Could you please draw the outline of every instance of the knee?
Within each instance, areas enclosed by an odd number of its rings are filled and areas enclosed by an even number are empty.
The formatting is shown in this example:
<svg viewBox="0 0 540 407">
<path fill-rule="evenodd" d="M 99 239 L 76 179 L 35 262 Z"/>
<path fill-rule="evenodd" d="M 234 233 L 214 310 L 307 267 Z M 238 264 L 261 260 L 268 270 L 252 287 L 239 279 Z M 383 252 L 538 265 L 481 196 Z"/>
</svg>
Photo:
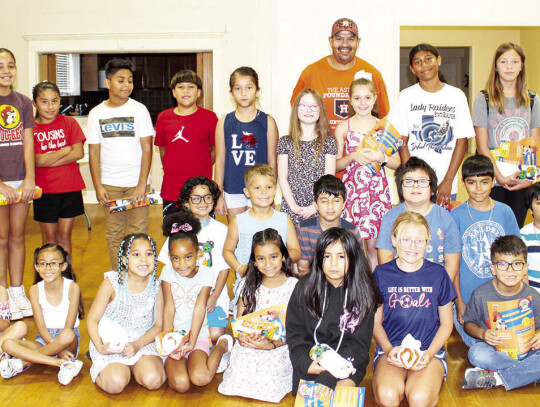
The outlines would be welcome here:
<svg viewBox="0 0 540 407">
<path fill-rule="evenodd" d="M 62 346 L 68 346 L 73 343 L 76 338 L 77 338 L 76 335 L 72 329 L 66 328 L 61 331 L 61 332 L 56 339 Z"/>
<path fill-rule="evenodd" d="M 407 396 L 407 401 L 411 407 L 427 407 L 435 405 L 438 397 L 437 397 L 433 401 L 432 396 L 429 391 L 417 389 L 410 392 Z"/>
<path fill-rule="evenodd" d="M 101 389 L 110 394 L 117 394 L 121 393 L 128 384 L 129 380 L 122 376 L 114 376 L 110 375 L 106 380 L 101 380 L 99 384 L 98 384 Z"/>
<path fill-rule="evenodd" d="M 186 393 L 190 388 L 190 383 L 189 378 L 181 376 L 169 376 L 168 379 L 168 383 L 169 387 L 179 393 Z"/>
<path fill-rule="evenodd" d="M 12 325 L 13 329 L 13 336 L 20 339 L 21 339 L 28 334 L 27 333 L 28 329 L 26 324 L 22 321 L 17 321 Z"/>
<path fill-rule="evenodd" d="M 378 405 L 386 407 L 394 406 L 398 406 L 400 404 L 402 397 L 395 388 L 383 386 L 385 387 L 380 387 L 380 386 L 375 389 L 374 394 Z"/>
<path fill-rule="evenodd" d="M 213 377 L 212 377 L 206 372 L 205 372 L 197 370 L 190 374 L 190 379 L 192 383 L 196 386 L 206 386 L 211 381 Z"/>
<path fill-rule="evenodd" d="M 13 349 L 13 345 L 15 344 L 15 340 L 11 338 L 6 338 L 2 343 L 2 350 L 6 353 L 10 355 L 12 355 Z"/>
<path fill-rule="evenodd" d="M 468 358 L 471 364 L 476 367 L 482 367 L 487 365 L 491 359 L 490 352 L 486 350 L 483 346 L 478 346 L 478 344 L 474 344 L 468 351 Z"/>
<path fill-rule="evenodd" d="M 165 380 L 165 376 L 164 372 L 154 371 L 147 371 L 141 379 L 141 383 L 140 384 L 144 387 L 149 390 L 155 390 L 160 388 L 163 384 Z"/>
</svg>

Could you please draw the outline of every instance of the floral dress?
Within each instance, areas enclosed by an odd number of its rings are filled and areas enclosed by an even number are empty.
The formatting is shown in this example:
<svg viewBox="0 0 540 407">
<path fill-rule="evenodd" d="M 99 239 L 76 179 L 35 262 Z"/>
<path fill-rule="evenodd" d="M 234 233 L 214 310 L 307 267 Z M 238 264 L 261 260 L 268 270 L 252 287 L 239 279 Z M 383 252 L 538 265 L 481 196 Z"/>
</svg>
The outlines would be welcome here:
<svg viewBox="0 0 540 407">
<path fill-rule="evenodd" d="M 292 390 L 292 367 L 289 356 L 289 351 L 287 345 L 271 350 L 254 349 L 245 347 L 236 342 L 232 348 L 229 366 L 223 375 L 223 380 L 217 390 L 222 394 L 232 396 L 238 396 L 270 402 L 279 403 L 282 398 Z M 285 283 L 280 286 L 271 289 L 261 285 L 257 291 L 256 296 L 257 306 L 255 312 L 281 303 L 288 303 L 289 299 L 298 280 L 290 276 Z"/>
<path fill-rule="evenodd" d="M 109 280 L 116 294 L 114 300 L 108 304 L 102 318 L 108 318 L 123 327 L 126 331 L 130 342 L 136 341 L 152 328 L 155 322 L 155 309 L 157 298 L 157 294 L 159 287 L 159 282 L 150 276 L 147 286 L 143 292 L 139 293 L 132 293 L 127 286 L 119 283 L 120 274 L 116 271 L 105 272 L 105 277 Z M 111 363 L 119 363 L 130 366 L 135 365 L 142 356 L 149 355 L 160 356 L 157 350 L 154 341 L 140 348 L 136 354 L 129 358 L 126 357 L 122 354 L 112 354 L 104 355 L 99 353 L 92 341 L 90 341 L 89 349 L 92 362 L 90 371 L 91 377 L 94 382 L 103 369 Z"/>
<path fill-rule="evenodd" d="M 346 187 L 347 193 L 347 198 L 345 204 L 345 209 L 342 215 L 344 219 L 352 223 L 358 227 L 362 239 L 377 238 L 383 216 L 392 208 L 389 187 L 384 168 L 381 168 L 374 176 L 366 166 L 362 166 L 353 160 L 346 168 L 342 180 Z M 357 132 L 350 129 L 349 127 L 345 137 L 345 150 L 347 155 L 354 152 L 361 143 L 367 132 Z M 347 125 L 350 126 L 349 120 Z"/>
</svg>

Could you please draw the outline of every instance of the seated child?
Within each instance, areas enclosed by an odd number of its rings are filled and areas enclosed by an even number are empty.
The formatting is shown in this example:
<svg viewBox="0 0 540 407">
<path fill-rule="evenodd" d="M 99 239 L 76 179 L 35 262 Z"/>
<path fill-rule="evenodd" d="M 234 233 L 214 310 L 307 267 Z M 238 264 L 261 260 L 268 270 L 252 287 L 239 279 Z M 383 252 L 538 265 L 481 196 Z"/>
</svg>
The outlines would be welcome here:
<svg viewBox="0 0 540 407">
<path fill-rule="evenodd" d="M 530 286 L 534 288 L 540 293 L 540 183 L 535 183 L 526 190 L 525 197 L 526 206 L 531 210 L 533 220 L 534 221 L 526 225 L 520 230 L 521 236 L 527 247 L 528 277 L 528 282 Z M 527 275 L 524 280 L 527 281 Z"/>
<path fill-rule="evenodd" d="M 377 345 L 374 360 L 373 390 L 377 404 L 381 406 L 398 406 L 405 396 L 410 405 L 436 406 L 438 400 L 440 389 L 447 372 L 445 344 L 452 332 L 452 301 L 456 296 L 452 282 L 442 266 L 424 259 L 425 251 L 429 244 L 429 228 L 426 218 L 415 212 L 404 212 L 398 216 L 393 227 L 391 239 L 397 253 L 396 259 L 376 267 L 374 273 L 382 298 L 382 303 L 375 316 L 374 335 Z M 416 365 L 407 365 L 410 359 L 400 357 L 402 342 L 409 334 L 419 342 L 420 349 Z"/>
<path fill-rule="evenodd" d="M 454 209 L 451 213 L 458 227 L 461 241 L 461 257 L 459 271 L 454 281 L 457 297 L 455 301 L 456 307 L 454 311 L 454 325 L 465 343 L 469 348 L 476 341 L 463 331 L 463 315 L 473 291 L 489 279 L 493 278 L 490 268 L 491 265 L 489 251 L 492 242 L 498 237 L 511 234 L 519 236 L 519 228 L 513 212 L 506 204 L 493 200 L 490 196 L 494 183 L 494 168 L 490 159 L 482 155 L 474 155 L 466 159 L 462 166 L 462 180 L 468 195 L 468 200 Z"/>
<path fill-rule="evenodd" d="M 28 368 L 33 363 L 59 367 L 58 380 L 63 385 L 69 384 L 80 371 L 83 365 L 82 361 L 77 360 L 80 336 L 78 328 L 79 324 L 79 317 L 84 317 L 80 289 L 75 280 L 68 253 L 60 246 L 53 243 L 38 247 L 34 254 L 35 284 L 31 287 L 29 294 L 33 310 L 35 323 L 38 333 L 35 341 L 27 341 L 20 339 L 6 339 L 2 345 L 4 351 L 14 357 L 0 361 L 0 372 L 2 377 L 6 379 L 22 372 Z"/>
<path fill-rule="evenodd" d="M 291 391 L 292 377 L 292 369 L 288 348 L 285 342 L 271 340 L 263 336 L 253 334 L 239 337 L 232 350 L 229 366 L 223 375 L 223 380 L 217 389 L 221 394 L 238 396 L 251 398 L 268 402 L 279 403 L 284 396 Z M 281 238 L 275 229 L 270 228 L 256 233 L 253 238 L 252 251 L 245 279 L 239 288 L 240 296 L 238 307 L 238 316 L 246 315 L 276 305 L 287 303 L 297 282 L 296 278 L 292 277 L 291 262 L 286 248 Z M 246 385 L 246 378 L 249 378 L 249 385 Z"/>
<path fill-rule="evenodd" d="M 166 380 L 162 357 L 158 354 L 155 344 L 155 336 L 162 331 L 163 306 L 164 302 L 162 288 L 156 276 L 157 266 L 155 243 L 152 238 L 144 234 L 129 234 L 122 241 L 118 255 L 118 270 L 105 273 L 105 278 L 99 287 L 88 316 L 87 327 L 90 338 L 89 352 L 92 363 L 90 371 L 91 378 L 101 389 L 110 394 L 119 394 L 129 384 L 132 374 L 140 385 L 149 390 L 159 389 Z"/>
<path fill-rule="evenodd" d="M 508 391 L 540 380 L 540 294 L 524 282 L 527 275 L 528 266 L 526 262 L 527 248 L 521 239 L 516 236 L 510 235 L 497 238 L 491 246 L 491 270 L 495 278 L 483 284 L 474 291 L 464 314 L 465 331 L 478 341 L 469 349 L 468 356 L 469 360 L 474 367 L 466 370 L 462 382 L 462 389 L 491 388 L 502 384 Z M 510 357 L 507 353 L 497 350 L 496 346 L 502 345 L 502 337 L 508 335 L 499 331 L 509 329 L 504 322 L 504 311 L 500 311 L 499 316 L 489 312 L 488 307 L 489 303 L 496 303 L 501 310 L 511 309 L 515 320 L 517 310 L 528 312 L 523 318 L 534 318 L 534 335 L 527 345 L 530 349 L 521 360 Z"/>
<path fill-rule="evenodd" d="M 318 238 L 323 231 L 331 227 L 339 227 L 347 229 L 353 232 L 359 243 L 363 244 L 358 228 L 348 221 L 340 217 L 345 206 L 346 192 L 345 186 L 340 179 L 332 175 L 322 175 L 314 184 L 313 189 L 315 207 L 318 211 L 319 216 L 301 221 L 297 228 L 298 239 L 300 243 L 302 258 L 297 262 L 299 276 L 306 275 L 310 270 L 310 264 L 313 259 L 316 244 Z"/>
<path fill-rule="evenodd" d="M 228 232 L 223 251 L 223 255 L 228 264 L 236 272 L 236 282 L 234 288 L 235 297 L 234 304 L 238 299 L 238 285 L 245 276 L 251 251 L 253 236 L 256 232 L 269 228 L 275 228 L 283 240 L 294 264 L 301 258 L 300 246 L 294 225 L 289 217 L 285 213 L 277 211 L 272 208 L 276 191 L 276 173 L 268 164 L 256 164 L 245 171 L 244 178 L 244 193 L 251 201 L 252 206 L 249 210 L 238 215 L 230 222 Z"/>
</svg>

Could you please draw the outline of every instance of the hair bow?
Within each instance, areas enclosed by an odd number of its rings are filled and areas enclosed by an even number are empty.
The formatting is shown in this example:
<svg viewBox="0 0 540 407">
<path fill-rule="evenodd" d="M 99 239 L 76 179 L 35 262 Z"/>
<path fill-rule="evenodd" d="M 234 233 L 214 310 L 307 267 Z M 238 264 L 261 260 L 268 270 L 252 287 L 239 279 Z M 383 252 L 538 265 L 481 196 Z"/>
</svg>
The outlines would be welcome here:
<svg viewBox="0 0 540 407">
<path fill-rule="evenodd" d="M 175 234 L 181 231 L 184 232 L 188 232 L 193 230 L 193 226 L 188 223 L 185 223 L 180 225 L 177 223 L 173 223 L 170 233 L 173 234 Z"/>
</svg>

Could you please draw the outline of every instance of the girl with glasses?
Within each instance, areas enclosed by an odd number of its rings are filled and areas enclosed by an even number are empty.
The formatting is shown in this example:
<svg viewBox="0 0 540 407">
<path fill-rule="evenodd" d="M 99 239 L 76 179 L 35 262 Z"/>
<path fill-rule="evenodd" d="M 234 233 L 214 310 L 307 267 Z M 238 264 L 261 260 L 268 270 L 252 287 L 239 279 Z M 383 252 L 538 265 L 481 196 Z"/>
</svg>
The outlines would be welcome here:
<svg viewBox="0 0 540 407">
<path fill-rule="evenodd" d="M 413 212 L 403 212 L 394 222 L 391 235 L 391 241 L 397 253 L 396 259 L 377 267 L 373 273 L 383 300 L 376 313 L 373 333 L 377 344 L 373 364 L 373 390 L 377 404 L 381 406 L 398 406 L 405 395 L 410 405 L 422 404 L 431 406 L 436 405 L 443 380 L 447 373 L 446 354 L 444 347 L 453 329 L 452 300 L 457 296 L 451 280 L 443 267 L 426 260 L 424 256 L 430 239 L 430 230 L 427 220 L 420 214 Z M 404 367 L 408 360 L 400 357 L 402 341 L 409 333 L 420 342 L 420 352 L 416 353 L 417 363 L 412 367 Z"/>
<path fill-rule="evenodd" d="M 336 156 L 337 151 L 335 138 L 330 134 L 328 120 L 321 96 L 317 91 L 310 89 L 304 89 L 296 98 L 293 104 L 290 117 L 289 135 L 280 138 L 277 145 L 278 163 L 278 179 L 284 200 L 280 209 L 288 215 L 296 226 L 304 219 L 312 217 L 317 213 L 314 202 L 313 193 L 313 185 L 317 179 L 326 174 L 335 175 Z"/>
<path fill-rule="evenodd" d="M 399 215 L 407 211 L 412 211 L 420 214 L 426 218 L 432 238 L 425 248 L 426 259 L 445 267 L 452 281 L 458 272 L 460 259 L 461 243 L 459 231 L 453 218 L 448 211 L 440 206 L 434 204 L 437 196 L 437 177 L 434 170 L 422 159 L 412 156 L 408 161 L 398 167 L 395 174 L 398 193 L 401 203 L 386 213 L 382 221 L 378 240 L 376 245 L 379 264 L 385 263 L 395 258 L 394 247 L 391 240 L 392 226 Z"/>
</svg>

